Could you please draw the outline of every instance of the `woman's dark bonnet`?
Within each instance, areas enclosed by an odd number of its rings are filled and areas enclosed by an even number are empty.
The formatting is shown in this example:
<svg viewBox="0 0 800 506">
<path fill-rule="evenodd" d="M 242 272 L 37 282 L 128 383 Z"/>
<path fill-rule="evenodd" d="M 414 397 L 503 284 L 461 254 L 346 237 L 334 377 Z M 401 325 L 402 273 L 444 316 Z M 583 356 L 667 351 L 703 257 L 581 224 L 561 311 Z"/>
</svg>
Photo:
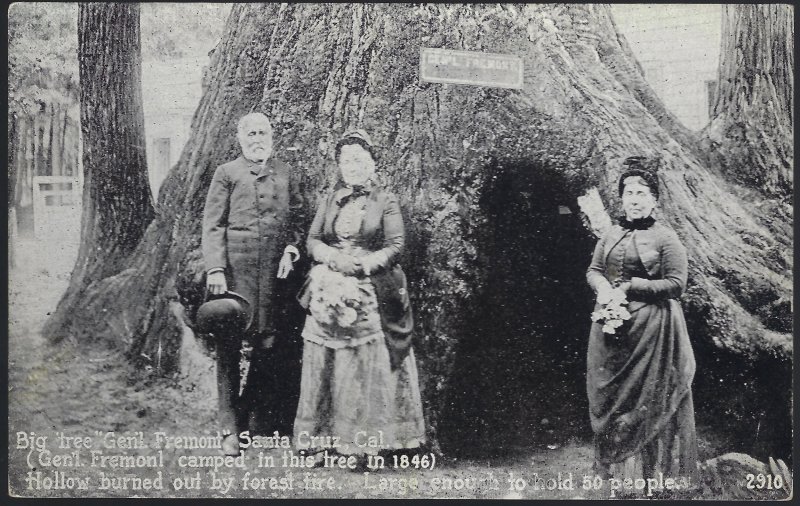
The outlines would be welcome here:
<svg viewBox="0 0 800 506">
<path fill-rule="evenodd" d="M 630 177 L 639 177 L 650 190 L 653 196 L 657 201 L 659 198 L 659 190 L 658 179 L 655 168 L 653 163 L 649 163 L 647 158 L 640 156 L 634 156 L 626 159 L 622 164 L 628 167 L 626 171 L 621 175 L 618 181 L 618 191 L 620 198 L 624 192 L 625 180 Z"/>
<path fill-rule="evenodd" d="M 340 157 L 342 148 L 347 145 L 359 145 L 370 154 L 373 159 L 377 161 L 376 154 L 374 148 L 369 140 L 366 140 L 359 135 L 351 135 L 345 134 L 345 136 L 338 141 L 335 147 L 335 159 L 338 161 Z"/>
</svg>

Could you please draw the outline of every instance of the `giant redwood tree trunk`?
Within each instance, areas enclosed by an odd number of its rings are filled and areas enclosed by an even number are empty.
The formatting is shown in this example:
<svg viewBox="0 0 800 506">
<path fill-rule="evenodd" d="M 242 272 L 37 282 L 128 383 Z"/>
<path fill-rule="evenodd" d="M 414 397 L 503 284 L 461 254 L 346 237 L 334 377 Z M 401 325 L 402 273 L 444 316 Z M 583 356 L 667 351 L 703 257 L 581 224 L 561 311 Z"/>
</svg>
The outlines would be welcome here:
<svg viewBox="0 0 800 506">
<path fill-rule="evenodd" d="M 79 11 L 78 36 L 81 126 L 83 137 L 83 160 L 84 182 L 81 245 L 68 289 L 44 329 L 44 333 L 54 339 L 92 337 L 93 327 L 115 308 L 108 307 L 107 298 L 120 296 L 106 280 L 128 268 L 128 258 L 139 242 L 155 214 L 147 175 L 141 84 L 141 62 L 139 8 L 137 4 L 109 3 L 81 3 Z"/>
<path fill-rule="evenodd" d="M 191 138 L 160 191 L 159 213 L 124 270 L 97 285 L 96 300 L 103 300 L 105 319 L 88 321 L 86 330 L 122 344 L 130 356 L 169 373 L 177 371 L 181 334 L 201 300 L 204 268 L 199 248 L 201 212 L 214 167 L 238 155 L 234 122 L 245 113 L 256 109 L 271 116 L 276 134 L 276 155 L 309 177 L 311 194 L 322 192 L 335 176 L 332 147 L 345 128 L 363 126 L 380 146 L 379 171 L 386 185 L 400 196 L 409 236 L 405 263 L 417 318 L 416 347 L 421 367 L 427 420 L 433 437 L 454 386 L 452 379 L 461 340 L 472 332 L 470 314 L 498 310 L 480 306 L 481 297 L 503 259 L 493 256 L 491 246 L 519 239 L 493 236 L 493 210 L 506 199 L 520 203 L 520 209 L 534 209 L 546 196 L 532 184 L 522 187 L 507 175 L 549 177 L 565 200 L 541 212 L 577 213 L 576 198 L 596 186 L 607 208 L 620 209 L 615 186 L 624 158 L 635 154 L 659 158 L 663 189 L 659 217 L 675 229 L 690 252 L 690 285 L 684 299 L 696 344 L 713 352 L 753 362 L 764 357 L 786 370 L 791 351 L 790 329 L 780 315 L 791 295 L 791 254 L 755 209 L 742 205 L 725 181 L 701 163 L 691 134 L 667 111 L 645 81 L 637 62 L 616 29 L 606 5 L 457 5 L 270 4 L 234 6 L 210 66 L 210 81 L 193 120 Z M 513 90 L 419 82 L 418 69 L 421 46 L 514 54 L 524 59 L 524 89 Z M 585 350 L 589 313 L 572 336 L 564 348 Z M 575 264 L 564 271 L 582 276 L 591 255 L 591 239 Z M 533 237 L 519 247 L 535 253 L 553 237 Z M 543 314 L 563 312 L 542 293 Z M 487 333 L 475 352 L 482 353 L 499 335 Z M 555 270 L 542 265 L 542 272 L 553 278 Z M 477 392 L 477 396 L 494 396 L 496 391 Z"/>
<path fill-rule="evenodd" d="M 791 197 L 793 178 L 793 121 L 794 17 L 793 6 L 786 4 L 733 4 L 723 6 L 722 44 L 717 87 L 712 121 L 705 132 L 711 153 L 732 178 L 748 186 L 762 190 L 769 196 Z"/>
</svg>

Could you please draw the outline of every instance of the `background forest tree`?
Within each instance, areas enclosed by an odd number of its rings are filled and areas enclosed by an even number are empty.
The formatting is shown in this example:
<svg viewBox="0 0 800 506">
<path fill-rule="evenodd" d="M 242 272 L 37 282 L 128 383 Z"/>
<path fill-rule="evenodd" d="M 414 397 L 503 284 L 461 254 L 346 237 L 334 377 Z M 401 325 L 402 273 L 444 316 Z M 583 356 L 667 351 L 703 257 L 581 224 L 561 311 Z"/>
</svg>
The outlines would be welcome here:
<svg viewBox="0 0 800 506">
<path fill-rule="evenodd" d="M 793 177 L 793 97 L 794 59 L 794 12 L 791 6 L 784 4 L 723 5 L 723 35 L 719 75 L 712 122 L 705 130 L 705 140 L 712 155 L 730 178 L 770 195 L 780 197 L 791 201 Z"/>
<path fill-rule="evenodd" d="M 77 9 L 76 4 L 30 5 L 16 4 L 9 9 L 8 38 L 8 191 L 8 206 L 10 218 L 27 224 L 32 222 L 32 179 L 35 175 L 76 174 L 78 166 L 78 98 L 76 49 L 77 45 L 76 31 Z M 8 223 L 12 233 L 18 223 Z"/>
<path fill-rule="evenodd" d="M 79 172 L 80 116 L 78 101 L 77 21 L 79 8 L 77 3 L 31 3 L 14 3 L 9 9 L 9 63 L 8 165 L 9 169 L 9 227 L 13 233 L 19 225 L 20 234 L 29 235 L 33 230 L 32 182 L 35 176 L 60 176 L 77 177 Z M 219 37 L 231 5 L 211 4 L 192 4 L 177 9 L 167 4 L 141 4 L 142 58 L 145 65 L 171 62 L 200 52 L 204 54 Z"/>
<path fill-rule="evenodd" d="M 581 279 L 594 239 L 577 218 L 576 198 L 595 186 L 611 211 L 620 207 L 614 185 L 624 158 L 633 154 L 657 158 L 663 189 L 659 217 L 676 229 L 690 253 L 690 285 L 683 300 L 698 355 L 697 396 L 705 411 L 749 431 L 766 418 L 777 433 L 766 444 L 771 452 L 785 442 L 789 425 L 791 350 L 791 228 L 784 206 L 760 206 L 752 191 L 726 178 L 698 139 L 667 111 L 648 85 L 625 40 L 617 32 L 606 5 L 418 6 L 282 4 L 234 6 L 212 61 L 209 86 L 193 119 L 191 139 L 160 192 L 156 218 L 122 271 L 78 295 L 105 309 L 102 319 L 82 312 L 79 327 L 50 326 L 50 336 L 101 339 L 124 350 L 129 358 L 152 367 L 167 375 L 178 370 L 182 334 L 202 298 L 203 270 L 199 248 L 201 208 L 214 167 L 236 156 L 235 120 L 255 109 L 271 115 L 276 132 L 277 155 L 308 176 L 310 198 L 322 192 L 333 180 L 332 148 L 338 135 L 349 126 L 365 127 L 381 147 L 381 177 L 400 197 L 410 234 L 406 265 L 418 321 L 417 334 L 427 417 L 435 442 L 438 428 L 454 432 L 447 410 L 464 415 L 468 393 L 480 392 L 475 426 L 463 429 L 479 436 L 489 427 L 503 432 L 491 412 L 506 413 L 524 399 L 537 379 L 551 378 L 550 389 L 560 382 L 577 418 L 585 400 L 580 379 L 591 297 Z M 526 67 L 523 91 L 422 83 L 417 75 L 420 46 L 519 54 Z M 484 317 L 488 303 L 500 314 L 495 321 Z M 519 385 L 502 396 L 504 382 Z M 730 387 L 720 392 L 720 379 Z M 778 392 L 765 400 L 764 391 Z"/>
<path fill-rule="evenodd" d="M 81 235 L 81 246 L 66 294 L 42 331 L 51 335 L 80 326 L 84 315 L 103 312 L 103 307 L 93 307 L 82 294 L 93 291 L 92 286 L 126 269 L 128 256 L 138 243 L 154 216 L 151 193 L 147 176 L 141 84 L 140 13 L 138 4 L 103 3 L 81 3 L 79 7 L 78 40 L 81 124 L 83 133 L 83 165 L 84 187 Z"/>
</svg>

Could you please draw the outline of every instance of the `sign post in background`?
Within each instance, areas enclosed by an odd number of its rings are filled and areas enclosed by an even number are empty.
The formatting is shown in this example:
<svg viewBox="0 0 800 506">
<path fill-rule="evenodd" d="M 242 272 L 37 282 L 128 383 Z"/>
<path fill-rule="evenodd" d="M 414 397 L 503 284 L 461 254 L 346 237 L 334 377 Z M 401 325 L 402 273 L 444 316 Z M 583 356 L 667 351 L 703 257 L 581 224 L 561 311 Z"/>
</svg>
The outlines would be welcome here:
<svg viewBox="0 0 800 506">
<path fill-rule="evenodd" d="M 513 55 L 470 51 L 451 50 L 436 48 L 421 48 L 420 61 L 420 80 L 426 82 L 460 84 L 517 89 L 522 89 L 523 83 L 523 63 L 521 58 Z"/>
</svg>

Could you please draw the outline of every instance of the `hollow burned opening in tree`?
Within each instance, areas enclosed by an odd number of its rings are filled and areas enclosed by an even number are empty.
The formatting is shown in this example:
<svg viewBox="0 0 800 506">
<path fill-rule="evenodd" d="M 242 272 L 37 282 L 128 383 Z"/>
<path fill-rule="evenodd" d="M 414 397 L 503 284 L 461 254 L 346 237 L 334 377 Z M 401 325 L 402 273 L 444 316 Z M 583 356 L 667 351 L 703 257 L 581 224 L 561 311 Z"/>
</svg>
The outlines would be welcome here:
<svg viewBox="0 0 800 506">
<path fill-rule="evenodd" d="M 453 376 L 453 385 L 440 432 L 445 451 L 489 453 L 504 453 L 515 448 L 561 444 L 571 436 L 589 433 L 585 387 L 585 351 L 593 299 L 584 275 L 596 240 L 582 224 L 574 198 L 563 175 L 533 162 L 493 162 L 489 168 L 490 178 L 480 203 L 488 218 L 480 255 L 486 263 L 486 281 L 475 295 L 477 311 L 466 322 L 467 333 L 459 346 Z"/>
<path fill-rule="evenodd" d="M 597 239 L 583 226 L 576 204 L 576 190 L 563 173 L 534 162 L 492 162 L 487 169 L 489 175 L 479 204 L 488 221 L 479 233 L 479 255 L 485 275 L 482 283 L 476 283 L 472 311 L 463 315 L 463 332 L 457 349 L 449 393 L 442 401 L 443 413 L 437 430 L 444 453 L 483 458 L 501 457 L 515 451 L 559 445 L 577 437 L 585 442 L 591 439 L 585 383 L 585 357 L 594 297 L 584 278 Z M 707 316 L 683 297 L 682 301 L 697 362 L 697 371 L 693 384 L 701 459 L 732 451 L 743 451 L 765 461 L 771 456 L 791 461 L 790 370 L 791 364 L 765 355 L 750 359 L 713 345 L 705 336 L 715 331 L 707 326 Z"/>
</svg>

